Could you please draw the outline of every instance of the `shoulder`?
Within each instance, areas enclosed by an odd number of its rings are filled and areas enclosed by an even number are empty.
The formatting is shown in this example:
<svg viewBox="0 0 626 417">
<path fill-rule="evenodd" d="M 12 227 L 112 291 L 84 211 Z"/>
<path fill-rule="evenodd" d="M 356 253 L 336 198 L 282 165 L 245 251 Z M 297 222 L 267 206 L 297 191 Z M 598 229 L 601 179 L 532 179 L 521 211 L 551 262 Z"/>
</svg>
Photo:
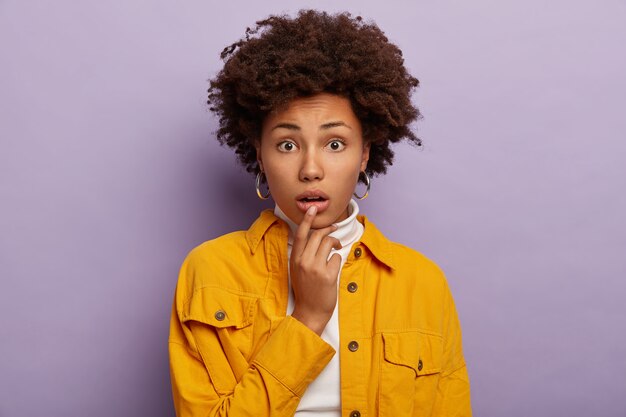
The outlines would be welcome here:
<svg viewBox="0 0 626 417">
<path fill-rule="evenodd" d="M 182 264 L 177 287 L 183 293 L 189 295 L 202 288 L 218 288 L 240 294 L 255 294 L 262 293 L 268 273 L 266 246 L 276 246 L 262 244 L 267 239 L 275 243 L 284 239 L 286 245 L 288 233 L 288 225 L 275 216 L 271 210 L 263 210 L 247 230 L 235 231 L 201 243 L 188 252 Z"/>
<path fill-rule="evenodd" d="M 421 252 L 401 243 L 393 241 L 386 237 L 370 220 L 363 216 L 363 223 L 365 227 L 365 231 L 363 237 L 363 241 L 377 259 L 389 267 L 390 274 L 399 279 L 412 281 L 418 279 L 422 284 L 426 281 L 433 284 L 445 285 L 445 279 L 444 274 L 439 266 L 431 259 Z"/>
<path fill-rule="evenodd" d="M 236 291 L 245 291 L 246 283 L 245 277 L 250 274 L 252 258 L 250 248 L 247 242 L 245 231 L 235 231 L 204 242 L 196 246 L 188 252 L 183 261 L 180 269 L 177 286 L 179 291 L 189 297 L 200 289 L 210 287 L 228 289 L 232 289 Z"/>
<path fill-rule="evenodd" d="M 191 249 L 186 256 L 184 262 L 190 263 L 196 266 L 214 262 L 221 259 L 223 260 L 237 256 L 241 253 L 249 252 L 249 247 L 246 240 L 246 231 L 235 231 L 204 242 Z"/>
<path fill-rule="evenodd" d="M 437 263 L 423 253 L 408 246 L 394 241 L 390 241 L 396 267 L 404 272 L 413 271 L 424 273 L 442 278 L 444 274 L 442 270 Z"/>
<path fill-rule="evenodd" d="M 366 245 L 377 259 L 387 266 L 386 273 L 392 280 L 385 280 L 397 289 L 399 286 L 409 293 L 427 297 L 442 298 L 448 290 L 446 278 L 441 268 L 431 259 L 421 252 L 401 243 L 390 240 L 368 219 L 364 215 L 363 222 L 365 229 L 363 238 Z"/>
<path fill-rule="evenodd" d="M 399 280 L 406 281 L 408 285 L 415 286 L 418 291 L 435 295 L 435 293 L 440 296 L 444 293 L 448 291 L 448 285 L 443 271 L 436 262 L 431 259 L 421 252 L 398 242 L 390 242 L 391 244 L 395 268 L 393 275 Z"/>
</svg>

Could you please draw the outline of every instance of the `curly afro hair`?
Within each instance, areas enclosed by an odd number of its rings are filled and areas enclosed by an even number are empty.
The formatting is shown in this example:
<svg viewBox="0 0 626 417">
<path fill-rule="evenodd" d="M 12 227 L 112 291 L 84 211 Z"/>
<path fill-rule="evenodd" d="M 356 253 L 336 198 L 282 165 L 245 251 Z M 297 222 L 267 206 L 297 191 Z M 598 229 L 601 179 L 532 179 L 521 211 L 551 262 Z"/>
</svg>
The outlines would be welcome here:
<svg viewBox="0 0 626 417">
<path fill-rule="evenodd" d="M 324 92 L 339 95 L 348 98 L 356 115 L 362 124 L 364 140 L 371 142 L 370 156 L 366 171 L 368 175 L 374 176 L 386 173 L 386 166 L 393 164 L 393 152 L 389 145 L 405 139 L 420 147 L 422 142 L 409 128 L 410 123 L 421 117 L 419 110 L 410 102 L 411 91 L 419 85 L 418 79 L 410 75 L 405 67 L 401 50 L 389 40 L 374 23 L 366 23 L 360 16 L 354 17 L 347 12 L 334 15 L 314 10 L 301 10 L 295 18 L 287 16 L 272 16 L 257 22 L 255 29 L 247 28 L 245 37 L 225 48 L 220 56 L 225 62 L 223 69 L 210 82 L 208 104 L 220 119 L 217 137 L 220 143 L 235 149 L 238 158 L 248 172 L 259 173 L 254 142 L 260 139 L 263 120 L 273 110 L 288 104 L 291 100 Z"/>
</svg>

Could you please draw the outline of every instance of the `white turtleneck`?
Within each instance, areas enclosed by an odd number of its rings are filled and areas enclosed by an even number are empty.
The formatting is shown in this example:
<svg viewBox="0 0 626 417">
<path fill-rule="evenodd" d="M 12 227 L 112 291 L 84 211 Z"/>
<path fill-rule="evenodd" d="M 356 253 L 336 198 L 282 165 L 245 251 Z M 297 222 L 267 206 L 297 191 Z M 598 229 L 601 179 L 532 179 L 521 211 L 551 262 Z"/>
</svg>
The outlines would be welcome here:
<svg viewBox="0 0 626 417">
<path fill-rule="evenodd" d="M 341 400 L 339 354 L 335 354 L 328 364 L 315 380 L 311 383 L 301 399 L 296 412 L 297 416 L 336 417 L 341 416 Z M 351 198 L 348 208 L 348 218 L 337 223 L 338 228 L 329 235 L 341 241 L 342 248 L 338 250 L 332 249 L 329 255 L 328 260 L 335 252 L 341 256 L 341 266 L 339 271 L 338 280 L 342 268 L 350 252 L 352 244 L 358 241 L 362 236 L 364 227 L 356 218 L 359 211 L 358 203 Z M 339 331 L 337 309 L 336 304 L 334 311 L 321 336 L 330 345 L 338 352 L 339 348 Z M 274 211 L 275 215 L 287 222 L 290 228 L 288 243 L 288 256 L 290 257 L 292 249 L 294 234 L 298 226 L 276 205 Z M 289 276 L 289 295 L 287 311 L 287 315 L 292 314 L 294 307 L 294 296 Z"/>
</svg>

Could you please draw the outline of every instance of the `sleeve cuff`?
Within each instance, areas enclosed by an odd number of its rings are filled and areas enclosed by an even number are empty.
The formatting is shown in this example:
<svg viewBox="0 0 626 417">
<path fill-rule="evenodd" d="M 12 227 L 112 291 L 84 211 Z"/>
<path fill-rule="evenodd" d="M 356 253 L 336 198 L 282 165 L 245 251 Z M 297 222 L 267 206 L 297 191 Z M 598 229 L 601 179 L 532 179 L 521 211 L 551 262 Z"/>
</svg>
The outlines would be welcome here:
<svg viewBox="0 0 626 417">
<path fill-rule="evenodd" d="M 310 383 L 317 377 L 330 361 L 336 352 L 333 348 L 314 332 L 292 316 L 287 316 L 278 326 L 267 342 L 259 352 L 252 363 L 264 369 L 296 395 L 301 397 Z"/>
</svg>

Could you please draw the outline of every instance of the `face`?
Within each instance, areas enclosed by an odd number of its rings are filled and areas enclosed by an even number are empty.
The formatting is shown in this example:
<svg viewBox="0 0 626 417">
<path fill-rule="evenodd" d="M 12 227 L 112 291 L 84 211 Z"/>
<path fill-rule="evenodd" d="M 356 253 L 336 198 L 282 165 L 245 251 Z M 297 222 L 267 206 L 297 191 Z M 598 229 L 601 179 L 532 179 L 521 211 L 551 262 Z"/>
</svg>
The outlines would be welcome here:
<svg viewBox="0 0 626 417">
<path fill-rule="evenodd" d="M 348 218 L 348 205 L 357 183 L 360 172 L 365 170 L 369 156 L 370 144 L 363 141 L 361 124 L 353 111 L 349 99 L 325 93 L 309 97 L 295 99 L 285 108 L 270 113 L 263 122 L 261 140 L 256 143 L 257 157 L 261 169 L 265 174 L 273 199 L 288 217 L 297 224 L 301 222 L 308 207 L 316 204 L 318 211 L 312 228 L 321 228 Z"/>
</svg>

